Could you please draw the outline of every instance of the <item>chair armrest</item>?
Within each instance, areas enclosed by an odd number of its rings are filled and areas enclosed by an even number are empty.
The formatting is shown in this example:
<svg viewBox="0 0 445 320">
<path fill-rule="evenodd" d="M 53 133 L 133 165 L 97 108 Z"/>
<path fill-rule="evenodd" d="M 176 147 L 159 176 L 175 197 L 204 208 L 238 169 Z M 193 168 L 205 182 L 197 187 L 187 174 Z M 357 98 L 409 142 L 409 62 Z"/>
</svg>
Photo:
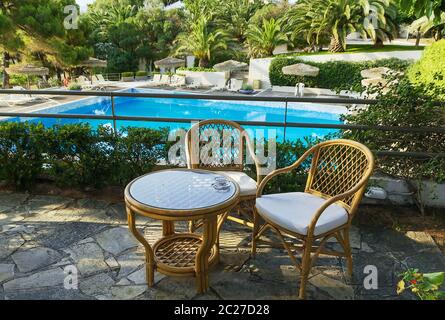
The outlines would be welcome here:
<svg viewBox="0 0 445 320">
<path fill-rule="evenodd" d="M 263 179 L 258 187 L 256 197 L 261 197 L 262 194 L 267 183 L 268 182 L 274 177 L 281 174 L 286 173 L 296 168 L 301 165 L 301 164 L 310 154 L 314 152 L 314 147 L 313 147 L 308 150 L 293 164 L 287 167 L 282 168 L 275 170 L 274 171 L 270 173 Z"/>
<path fill-rule="evenodd" d="M 343 200 L 359 191 L 367 182 L 369 178 L 369 177 L 365 176 L 353 187 L 347 191 L 338 195 L 332 197 L 326 200 L 314 215 L 309 226 L 307 235 L 309 236 L 313 236 L 316 224 L 318 221 L 320 217 L 328 207 L 338 201 Z M 349 216 L 349 211 L 348 214 Z"/>
</svg>

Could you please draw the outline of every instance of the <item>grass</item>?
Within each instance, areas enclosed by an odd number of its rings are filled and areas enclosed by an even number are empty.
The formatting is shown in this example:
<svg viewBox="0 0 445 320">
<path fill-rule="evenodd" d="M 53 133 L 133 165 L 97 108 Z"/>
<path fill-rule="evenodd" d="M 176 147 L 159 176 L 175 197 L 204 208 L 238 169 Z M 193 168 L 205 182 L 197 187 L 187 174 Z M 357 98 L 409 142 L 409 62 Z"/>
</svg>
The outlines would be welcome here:
<svg viewBox="0 0 445 320">
<path fill-rule="evenodd" d="M 404 51 L 423 50 L 425 46 L 403 45 L 384 45 L 383 47 L 377 48 L 370 44 L 352 44 L 347 46 L 346 52 L 340 52 L 336 53 L 330 52 L 327 50 L 323 50 L 318 52 L 308 53 L 304 52 L 280 54 L 273 57 L 281 56 L 279 57 L 288 56 L 324 55 L 331 54 L 338 54 L 361 53 L 366 53 L 383 52 Z"/>
</svg>

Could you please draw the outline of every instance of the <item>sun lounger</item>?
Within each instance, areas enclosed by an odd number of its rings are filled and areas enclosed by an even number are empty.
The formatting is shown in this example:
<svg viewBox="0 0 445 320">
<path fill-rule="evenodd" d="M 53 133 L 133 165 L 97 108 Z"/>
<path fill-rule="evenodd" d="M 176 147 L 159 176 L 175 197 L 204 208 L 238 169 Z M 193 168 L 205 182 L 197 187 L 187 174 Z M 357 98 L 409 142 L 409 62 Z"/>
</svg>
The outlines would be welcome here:
<svg viewBox="0 0 445 320">
<path fill-rule="evenodd" d="M 237 91 L 241 90 L 243 84 L 243 80 L 232 78 L 231 78 L 228 83 L 227 90 L 233 92 L 239 92 Z"/>
<path fill-rule="evenodd" d="M 154 78 L 150 81 L 149 81 L 147 85 L 150 86 L 159 86 L 161 83 L 161 74 L 154 74 L 153 77 Z"/>
<path fill-rule="evenodd" d="M 170 85 L 174 87 L 182 87 L 186 86 L 186 80 L 185 76 L 183 76 L 173 75 L 171 78 Z"/>
</svg>

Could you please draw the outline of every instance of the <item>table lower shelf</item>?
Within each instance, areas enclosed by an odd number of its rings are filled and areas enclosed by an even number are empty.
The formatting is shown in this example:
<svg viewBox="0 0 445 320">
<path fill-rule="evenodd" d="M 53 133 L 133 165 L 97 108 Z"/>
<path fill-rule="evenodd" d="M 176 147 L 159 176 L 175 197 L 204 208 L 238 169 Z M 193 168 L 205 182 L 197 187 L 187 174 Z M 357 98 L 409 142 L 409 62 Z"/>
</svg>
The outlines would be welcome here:
<svg viewBox="0 0 445 320">
<path fill-rule="evenodd" d="M 202 244 L 202 238 L 200 235 L 189 233 L 182 233 L 178 234 L 173 234 L 163 238 L 156 242 L 153 247 L 157 271 L 167 275 L 184 276 L 191 276 L 195 275 L 195 260 L 197 252 Z M 209 266 L 216 262 L 216 252 L 215 248 L 212 248 L 209 258 Z"/>
</svg>

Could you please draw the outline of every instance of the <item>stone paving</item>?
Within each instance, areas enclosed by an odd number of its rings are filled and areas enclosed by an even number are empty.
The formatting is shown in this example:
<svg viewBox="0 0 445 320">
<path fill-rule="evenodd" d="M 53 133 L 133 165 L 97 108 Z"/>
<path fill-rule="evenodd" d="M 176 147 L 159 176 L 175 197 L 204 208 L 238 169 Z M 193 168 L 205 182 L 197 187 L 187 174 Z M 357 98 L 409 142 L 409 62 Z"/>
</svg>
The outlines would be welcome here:
<svg viewBox="0 0 445 320">
<path fill-rule="evenodd" d="M 210 271 L 210 290 L 204 295 L 196 295 L 194 278 L 175 278 L 156 273 L 154 288 L 148 288 L 145 282 L 143 249 L 130 234 L 126 225 L 126 216 L 123 204 L 91 199 L 74 199 L 57 196 L 46 196 L 15 193 L 0 193 L 0 299 L 244 299 L 297 299 L 299 276 L 284 250 L 261 247 L 255 261 L 249 258 L 250 231 L 238 225 L 227 222 L 221 236 L 221 262 Z M 351 279 L 346 276 L 344 263 L 341 259 L 324 256 L 320 257 L 311 273 L 307 292 L 310 299 L 413 299 L 410 295 L 396 296 L 395 289 L 398 274 L 407 267 L 415 267 L 426 272 L 445 271 L 445 258 L 429 235 L 423 232 L 398 233 L 392 230 L 368 229 L 353 227 L 350 240 L 354 251 L 354 275 Z M 161 223 L 140 217 L 136 225 L 152 243 L 161 235 Z M 363 282 L 366 276 L 364 272 L 366 265 L 375 265 L 378 270 L 378 289 L 365 289 Z M 74 269 L 78 276 L 78 289 L 65 289 L 75 286 L 71 276 Z M 331 242 L 333 248 L 339 244 Z"/>
</svg>

